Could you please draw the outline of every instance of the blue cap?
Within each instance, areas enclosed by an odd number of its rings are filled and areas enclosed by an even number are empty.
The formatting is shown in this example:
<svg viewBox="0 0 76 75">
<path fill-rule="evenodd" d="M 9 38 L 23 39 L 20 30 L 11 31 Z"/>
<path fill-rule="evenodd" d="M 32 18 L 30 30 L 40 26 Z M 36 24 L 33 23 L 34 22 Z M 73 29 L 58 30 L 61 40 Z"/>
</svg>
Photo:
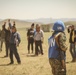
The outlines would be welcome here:
<svg viewBox="0 0 76 75">
<path fill-rule="evenodd" d="M 55 22 L 53 26 L 53 30 L 56 31 L 64 31 L 65 30 L 65 26 L 63 22 L 59 20 Z"/>
</svg>

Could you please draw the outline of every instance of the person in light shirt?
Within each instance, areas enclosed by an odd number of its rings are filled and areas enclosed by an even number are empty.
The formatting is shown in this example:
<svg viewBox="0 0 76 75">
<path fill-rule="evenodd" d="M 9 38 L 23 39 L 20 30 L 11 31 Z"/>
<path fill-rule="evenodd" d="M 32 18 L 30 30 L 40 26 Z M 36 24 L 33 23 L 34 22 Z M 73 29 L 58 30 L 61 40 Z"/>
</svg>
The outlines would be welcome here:
<svg viewBox="0 0 76 75">
<path fill-rule="evenodd" d="M 43 49 L 42 45 L 44 38 L 44 32 L 41 30 L 40 25 L 37 24 L 36 26 L 36 30 L 34 35 L 35 47 L 35 55 L 39 55 L 38 54 L 40 48 L 40 52 L 42 56 L 43 54 Z"/>
</svg>

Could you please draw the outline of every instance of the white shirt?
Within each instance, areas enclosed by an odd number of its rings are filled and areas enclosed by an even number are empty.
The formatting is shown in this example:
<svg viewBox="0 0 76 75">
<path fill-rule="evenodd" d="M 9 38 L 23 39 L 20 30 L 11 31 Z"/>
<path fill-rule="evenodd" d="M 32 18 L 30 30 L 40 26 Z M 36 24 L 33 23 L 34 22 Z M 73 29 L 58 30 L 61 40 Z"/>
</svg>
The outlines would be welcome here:
<svg viewBox="0 0 76 75">
<path fill-rule="evenodd" d="M 41 29 L 40 32 L 38 32 L 36 31 L 34 35 L 34 40 L 39 41 L 39 40 L 43 40 L 44 36 L 44 33 Z"/>
</svg>

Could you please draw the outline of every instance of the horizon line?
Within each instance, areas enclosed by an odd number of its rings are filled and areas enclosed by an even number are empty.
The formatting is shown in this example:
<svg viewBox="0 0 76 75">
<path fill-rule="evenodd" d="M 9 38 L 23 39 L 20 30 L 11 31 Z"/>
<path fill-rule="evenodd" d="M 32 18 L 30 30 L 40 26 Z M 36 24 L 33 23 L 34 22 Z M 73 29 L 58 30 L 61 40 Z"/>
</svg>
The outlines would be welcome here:
<svg viewBox="0 0 76 75">
<path fill-rule="evenodd" d="M 5 20 L 9 19 L 12 20 L 10 19 L 19 20 L 32 20 L 43 19 L 76 19 L 76 18 L 51 18 L 53 17 L 49 18 L 50 17 L 42 18 L 41 16 L 41 18 L 29 19 L 22 19 L 18 18 L 20 19 L 16 18 L 8 18 L 0 19 L 1 20 Z"/>
</svg>

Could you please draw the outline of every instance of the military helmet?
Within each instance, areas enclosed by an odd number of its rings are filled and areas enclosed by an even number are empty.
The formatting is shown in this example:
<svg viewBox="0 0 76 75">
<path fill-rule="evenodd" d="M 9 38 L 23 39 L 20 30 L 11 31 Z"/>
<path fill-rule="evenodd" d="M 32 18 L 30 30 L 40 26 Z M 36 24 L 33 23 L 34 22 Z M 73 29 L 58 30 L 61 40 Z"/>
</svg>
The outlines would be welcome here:
<svg viewBox="0 0 76 75">
<path fill-rule="evenodd" d="M 53 30 L 56 31 L 64 31 L 65 30 L 65 26 L 63 22 L 59 20 L 55 22 L 53 26 Z"/>
</svg>

